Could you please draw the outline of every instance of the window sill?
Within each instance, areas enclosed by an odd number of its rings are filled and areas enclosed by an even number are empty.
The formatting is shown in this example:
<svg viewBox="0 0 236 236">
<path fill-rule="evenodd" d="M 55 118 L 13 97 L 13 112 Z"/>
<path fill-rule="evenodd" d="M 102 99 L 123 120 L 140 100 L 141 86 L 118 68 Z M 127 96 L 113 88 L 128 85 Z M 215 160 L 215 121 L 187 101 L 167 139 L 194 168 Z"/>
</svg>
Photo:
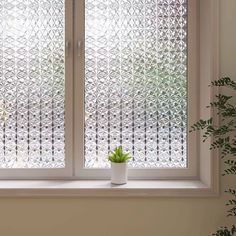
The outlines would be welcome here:
<svg viewBox="0 0 236 236">
<path fill-rule="evenodd" d="M 200 181 L 194 180 L 177 180 L 173 181 L 167 180 L 155 180 L 151 181 L 141 180 L 130 180 L 126 185 L 112 185 L 109 180 L 53 180 L 42 181 L 40 180 L 2 180 L 0 183 L 0 197 L 159 197 L 214 197 L 218 196 L 218 191 L 216 191 Z"/>
</svg>

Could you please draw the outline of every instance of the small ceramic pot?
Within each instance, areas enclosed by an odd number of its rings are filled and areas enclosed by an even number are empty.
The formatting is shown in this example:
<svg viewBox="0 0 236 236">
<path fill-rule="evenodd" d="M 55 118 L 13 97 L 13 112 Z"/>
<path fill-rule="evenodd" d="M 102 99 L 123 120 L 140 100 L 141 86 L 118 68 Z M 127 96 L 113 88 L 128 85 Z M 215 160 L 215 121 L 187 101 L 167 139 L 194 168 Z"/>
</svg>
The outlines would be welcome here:
<svg viewBox="0 0 236 236">
<path fill-rule="evenodd" d="M 115 163 L 111 162 L 111 183 L 114 184 L 120 185 L 121 184 L 126 184 L 127 182 L 127 172 L 128 168 L 127 167 L 127 163 Z"/>
</svg>

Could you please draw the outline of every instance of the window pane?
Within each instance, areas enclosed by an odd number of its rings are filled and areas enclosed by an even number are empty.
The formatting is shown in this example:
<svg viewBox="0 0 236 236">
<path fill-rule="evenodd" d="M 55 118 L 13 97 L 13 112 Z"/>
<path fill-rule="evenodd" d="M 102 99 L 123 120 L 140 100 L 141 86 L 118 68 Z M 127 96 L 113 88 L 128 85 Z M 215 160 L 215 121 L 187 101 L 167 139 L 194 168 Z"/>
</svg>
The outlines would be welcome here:
<svg viewBox="0 0 236 236">
<path fill-rule="evenodd" d="M 64 0 L 29 0 L 25 1 L 13 0 L 0 1 L 0 99 L 3 103 L 9 115 L 6 124 L 0 127 L 0 168 L 59 168 L 64 167 L 64 80 L 65 75 L 64 70 Z"/>
<path fill-rule="evenodd" d="M 130 152 L 134 159 L 128 165 L 137 168 L 149 168 L 168 167 L 172 168 L 186 167 L 187 163 L 186 153 L 187 101 L 187 7 L 186 0 L 86 0 L 85 65 L 85 168 L 100 168 L 109 167 L 107 160 L 108 152 L 121 145 L 125 150 Z"/>
</svg>

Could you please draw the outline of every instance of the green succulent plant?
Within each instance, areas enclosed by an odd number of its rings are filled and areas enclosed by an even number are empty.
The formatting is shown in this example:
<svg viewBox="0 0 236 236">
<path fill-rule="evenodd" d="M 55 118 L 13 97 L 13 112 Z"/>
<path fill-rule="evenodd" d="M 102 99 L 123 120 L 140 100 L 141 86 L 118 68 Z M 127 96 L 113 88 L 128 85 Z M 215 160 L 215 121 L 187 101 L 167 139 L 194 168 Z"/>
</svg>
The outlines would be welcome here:
<svg viewBox="0 0 236 236">
<path fill-rule="evenodd" d="M 126 163 L 130 158 L 131 160 L 131 157 L 129 153 L 125 153 L 122 148 L 121 146 L 116 148 L 115 149 L 113 152 L 112 151 L 108 157 L 108 160 L 114 163 Z"/>
</svg>

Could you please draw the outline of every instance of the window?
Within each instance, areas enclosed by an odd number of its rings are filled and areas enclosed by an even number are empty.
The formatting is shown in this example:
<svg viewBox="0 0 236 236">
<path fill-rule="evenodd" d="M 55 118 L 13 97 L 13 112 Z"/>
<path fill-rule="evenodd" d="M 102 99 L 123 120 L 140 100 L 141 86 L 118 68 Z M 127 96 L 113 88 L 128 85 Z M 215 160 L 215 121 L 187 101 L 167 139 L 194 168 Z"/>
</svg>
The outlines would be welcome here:
<svg viewBox="0 0 236 236">
<path fill-rule="evenodd" d="M 0 177 L 5 178 L 59 178 L 100 179 L 109 177 L 109 164 L 106 159 L 108 152 L 120 145 L 133 156 L 129 169 L 130 179 L 157 179 L 161 178 L 178 179 L 197 179 L 201 174 L 201 163 L 198 151 L 200 144 L 196 134 L 188 135 L 188 126 L 199 117 L 199 93 L 200 83 L 197 79 L 199 72 L 199 58 L 204 57 L 199 51 L 199 3 L 195 0 L 88 0 L 81 1 L 65 0 L 35 0 L 21 1 L 10 0 L 0 3 L 0 59 L 0 99 L 8 114 L 7 121 L 0 130 Z"/>
<path fill-rule="evenodd" d="M 30 175 L 41 176 L 56 175 L 60 176 L 69 173 L 70 163 L 69 157 L 65 159 L 65 146 L 71 141 L 68 135 L 65 141 L 65 98 L 69 104 L 73 102 L 65 93 L 65 88 L 72 78 L 67 71 L 71 70 L 72 62 L 69 66 L 66 57 L 68 53 L 68 48 L 65 52 L 65 43 L 72 39 L 72 22 L 69 15 L 72 11 L 72 2 L 63 0 L 49 1 L 40 0 L 18 1 L 10 0 L 12 1 L 1 1 L 0 6 L 1 30 L 0 47 L 1 56 L 0 65 L 1 77 L 0 98 L 3 107 L 6 111 L 8 115 L 7 120 L 0 129 L 0 159 L 1 175 L 7 173 L 11 176 L 18 175 L 21 169 Z M 70 107 L 66 106 L 67 112 Z"/>
<path fill-rule="evenodd" d="M 186 115 L 187 110 L 187 0 L 164 1 L 116 0 L 108 1 L 86 0 L 85 5 L 85 136 L 85 168 L 103 168 L 108 167 L 107 154 L 118 146 L 122 146 L 126 151 L 130 152 L 133 158 L 129 163 L 130 167 L 139 168 L 181 168 L 187 167 L 186 145 L 187 125 Z"/>
<path fill-rule="evenodd" d="M 187 117 L 192 111 L 190 107 L 196 107 L 196 100 L 189 97 L 197 97 L 196 91 L 190 94 L 189 90 L 194 86 L 194 78 L 189 78 L 193 58 L 189 57 L 189 51 L 195 47 L 194 43 L 189 44 L 188 40 L 197 30 L 196 26 L 189 22 L 190 17 L 196 23 L 196 13 L 190 16 L 189 9 L 193 12 L 198 11 L 194 7 L 193 1 L 182 0 L 168 1 L 113 0 L 109 1 L 87 0 L 83 3 L 77 3 L 76 12 L 76 40 L 80 46 L 80 53 L 75 58 L 75 62 L 78 67 L 75 71 L 77 77 L 75 83 L 76 94 L 75 107 L 76 111 L 75 120 L 75 130 L 80 130 L 75 136 L 75 152 L 78 169 L 76 173 L 80 178 L 109 177 L 107 154 L 117 146 L 121 146 L 132 155 L 133 159 L 129 163 L 130 168 L 129 173 L 131 178 L 194 178 L 198 175 L 197 154 L 193 152 L 189 156 L 188 145 L 196 145 L 196 139 L 189 140 L 188 133 L 188 126 L 191 122 Z M 197 114 L 193 111 L 191 120 L 197 120 Z M 82 15 L 81 9 L 85 9 Z"/>
<path fill-rule="evenodd" d="M 27 2 L 21 1 L 7 1 L 1 3 L 2 18 L 1 37 L 1 69 L 2 73 L 1 80 L 1 91 L 0 96 L 6 110 L 9 114 L 7 121 L 0 130 L 1 134 L 1 160 L 0 164 L 1 168 L 65 168 L 64 155 L 64 91 L 65 83 L 64 34 L 65 24 L 64 1 L 31 1 Z"/>
</svg>

